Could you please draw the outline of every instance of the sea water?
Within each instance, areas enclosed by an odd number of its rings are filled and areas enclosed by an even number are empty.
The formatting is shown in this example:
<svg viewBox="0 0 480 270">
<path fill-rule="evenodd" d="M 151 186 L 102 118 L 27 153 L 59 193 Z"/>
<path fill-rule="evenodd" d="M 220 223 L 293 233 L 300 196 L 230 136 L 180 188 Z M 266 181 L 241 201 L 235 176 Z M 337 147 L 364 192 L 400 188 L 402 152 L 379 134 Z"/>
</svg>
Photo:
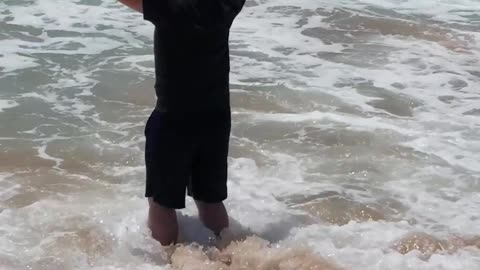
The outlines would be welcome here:
<svg viewBox="0 0 480 270">
<path fill-rule="evenodd" d="M 379 269 L 480 269 L 480 0 L 341 0 L 249 0 L 231 30 L 231 97 L 233 121 L 229 162 L 229 198 L 226 203 L 231 216 L 233 244 L 220 251 L 214 248 L 211 234 L 198 222 L 193 202 L 187 198 L 187 208 L 179 213 L 182 244 L 175 249 L 165 249 L 152 239 L 146 226 L 147 203 L 144 197 L 144 125 L 155 104 L 152 41 L 153 26 L 136 13 L 111 0 L 0 0 L 0 269 L 143 269 Z"/>
</svg>

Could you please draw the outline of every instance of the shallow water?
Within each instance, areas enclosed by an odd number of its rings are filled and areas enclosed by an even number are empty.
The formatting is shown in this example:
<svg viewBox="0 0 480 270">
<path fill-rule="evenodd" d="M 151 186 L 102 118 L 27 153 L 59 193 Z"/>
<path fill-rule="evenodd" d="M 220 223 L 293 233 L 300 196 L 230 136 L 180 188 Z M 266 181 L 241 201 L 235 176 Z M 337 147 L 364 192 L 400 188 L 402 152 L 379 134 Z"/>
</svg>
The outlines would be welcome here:
<svg viewBox="0 0 480 270">
<path fill-rule="evenodd" d="M 231 37 L 233 126 L 229 163 L 229 198 L 227 202 L 237 239 L 253 234 L 259 236 L 229 247 L 239 254 L 230 261 L 248 262 L 248 269 L 302 269 L 296 263 L 299 257 L 318 266 L 328 261 L 343 269 L 480 269 L 480 250 L 477 243 L 480 232 L 480 92 L 480 45 L 480 2 L 476 0 L 408 1 L 346 0 L 342 1 L 304 0 L 294 1 L 250 0 L 233 27 Z M 224 257 L 215 258 L 209 233 L 195 219 L 196 212 L 190 199 L 180 217 L 183 243 L 199 242 L 209 252 L 201 252 L 185 245 L 169 260 L 167 252 L 151 239 L 145 226 L 146 204 L 144 198 L 143 127 L 155 101 L 153 85 L 152 25 L 142 21 L 142 17 L 112 1 L 82 0 L 2 0 L 0 4 L 0 247 L 0 269 L 186 269 L 193 264 L 209 269 L 221 269 L 223 263 L 232 269 L 241 269 L 242 264 L 225 264 Z"/>
</svg>

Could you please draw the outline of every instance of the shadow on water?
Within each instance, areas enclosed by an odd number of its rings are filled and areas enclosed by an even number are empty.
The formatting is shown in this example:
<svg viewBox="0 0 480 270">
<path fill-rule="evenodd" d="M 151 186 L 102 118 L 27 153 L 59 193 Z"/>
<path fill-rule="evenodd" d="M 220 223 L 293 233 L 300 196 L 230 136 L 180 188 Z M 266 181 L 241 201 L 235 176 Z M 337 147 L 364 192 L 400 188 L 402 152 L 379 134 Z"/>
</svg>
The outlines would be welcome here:
<svg viewBox="0 0 480 270">
<path fill-rule="evenodd" d="M 226 238 L 232 238 L 228 241 L 242 241 L 249 237 L 258 237 L 272 243 L 278 243 L 287 238 L 290 234 L 291 230 L 298 227 L 307 225 L 312 223 L 312 220 L 306 215 L 291 215 L 277 222 L 270 223 L 261 231 L 254 232 L 252 229 L 245 226 L 233 218 L 230 218 L 230 226 L 229 230 L 231 234 Z M 183 244 L 194 243 L 207 247 L 211 247 L 215 246 L 214 235 L 207 229 L 203 225 L 196 216 L 192 216 L 179 214 L 178 217 L 181 228 L 180 231 L 179 242 Z"/>
</svg>

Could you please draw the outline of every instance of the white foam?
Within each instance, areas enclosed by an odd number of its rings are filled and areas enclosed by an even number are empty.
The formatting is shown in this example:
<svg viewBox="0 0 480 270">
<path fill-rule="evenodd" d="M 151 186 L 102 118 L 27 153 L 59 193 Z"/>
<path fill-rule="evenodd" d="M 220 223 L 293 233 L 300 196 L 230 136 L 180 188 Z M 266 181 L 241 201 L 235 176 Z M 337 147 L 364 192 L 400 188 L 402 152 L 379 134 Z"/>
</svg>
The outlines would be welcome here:
<svg viewBox="0 0 480 270">
<path fill-rule="evenodd" d="M 137 35 L 151 36 L 152 26 L 142 20 L 140 15 L 129 12 L 127 8 L 118 9 L 117 1 L 106 1 L 99 6 L 91 5 L 80 5 L 74 2 L 38 0 L 34 5 L 3 5 L 3 10 L 8 9 L 12 14 L 1 14 L 0 19 L 4 20 L 8 19 L 7 23 L 13 25 L 30 26 L 29 30 L 41 33 L 32 35 L 38 41 L 27 41 L 14 38 L 1 40 L 2 52 L 0 66 L 3 72 L 8 73 L 15 71 L 39 66 L 36 58 L 27 56 L 42 53 L 49 53 L 71 55 L 83 54 L 94 55 L 123 46 L 132 46 L 141 47 Z M 48 35 L 46 31 L 55 31 L 60 30 L 82 33 L 98 34 L 99 30 L 94 27 L 98 24 L 102 24 L 110 28 L 102 36 L 92 37 L 87 36 L 73 37 L 53 37 Z M 128 31 L 132 26 L 136 28 L 135 33 Z M 27 37 L 32 34 L 26 32 Z M 116 8 L 112 9 L 114 2 Z"/>
<path fill-rule="evenodd" d="M 2 112 L 6 109 L 13 108 L 19 105 L 16 101 L 10 100 L 0 100 L 0 112 Z"/>
<path fill-rule="evenodd" d="M 22 69 L 33 68 L 39 66 L 36 62 L 34 58 L 29 57 L 17 54 L 16 53 L 10 54 L 6 53 L 8 54 L 0 56 L 0 59 L 2 63 L 2 73 L 3 73 L 0 77 L 2 77 L 11 72 L 15 70 Z"/>
<path fill-rule="evenodd" d="M 115 166 L 117 167 L 107 168 L 105 169 L 106 173 L 106 174 L 118 177 L 119 176 L 123 176 L 128 175 L 132 176 L 142 172 L 146 169 L 145 168 L 144 166 L 137 166 L 133 167 L 127 166 Z"/>
<path fill-rule="evenodd" d="M 408 14 L 412 12 L 431 15 L 436 19 L 448 21 L 454 21 L 458 20 L 465 21 L 469 21 L 464 17 L 458 15 L 462 14 L 474 14 L 480 10 L 480 8 L 477 1 L 473 0 L 458 0 L 452 1 L 448 0 L 434 1 L 417 1 L 411 0 L 403 1 L 389 0 L 385 1 L 371 0 L 362 0 L 358 1 L 344 1 L 349 2 L 353 5 L 364 4 L 368 4 L 376 6 L 379 6 Z"/>
<path fill-rule="evenodd" d="M 20 185 L 19 184 L 11 183 L 8 179 L 16 174 L 11 173 L 8 173 L 2 172 L 4 173 L 0 173 L 0 188 L 1 186 L 0 193 L 0 202 L 5 201 L 9 199 L 15 195 L 18 194 L 18 190 L 20 189 Z M 0 207 L 0 211 L 2 210 Z"/>
<path fill-rule="evenodd" d="M 37 98 L 49 103 L 56 103 L 58 99 L 58 94 L 52 91 L 53 92 L 49 92 L 39 93 L 35 92 L 23 94 L 22 97 L 24 97 Z"/>
<path fill-rule="evenodd" d="M 46 160 L 50 160 L 55 162 L 55 168 L 59 168 L 63 161 L 63 159 L 54 157 L 50 155 L 46 152 L 47 148 L 47 145 L 45 144 L 37 148 L 39 157 Z"/>
</svg>

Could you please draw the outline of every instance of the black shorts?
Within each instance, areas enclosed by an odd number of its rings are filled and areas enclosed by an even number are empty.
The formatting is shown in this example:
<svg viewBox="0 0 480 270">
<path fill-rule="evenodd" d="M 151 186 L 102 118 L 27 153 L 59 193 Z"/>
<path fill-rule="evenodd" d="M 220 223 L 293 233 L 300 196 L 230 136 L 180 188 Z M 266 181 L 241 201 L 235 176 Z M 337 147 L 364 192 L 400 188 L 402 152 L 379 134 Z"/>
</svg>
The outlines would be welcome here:
<svg viewBox="0 0 480 270">
<path fill-rule="evenodd" d="M 216 203 L 221 202 L 227 198 L 227 162 L 231 122 L 230 111 L 223 112 L 177 113 L 162 112 L 154 110 L 148 120 L 145 129 L 146 143 L 145 150 L 146 172 L 146 197 L 151 198 L 157 203 L 168 208 L 180 209 L 185 207 L 185 196 L 186 192 L 196 200 L 208 203 Z"/>
</svg>

